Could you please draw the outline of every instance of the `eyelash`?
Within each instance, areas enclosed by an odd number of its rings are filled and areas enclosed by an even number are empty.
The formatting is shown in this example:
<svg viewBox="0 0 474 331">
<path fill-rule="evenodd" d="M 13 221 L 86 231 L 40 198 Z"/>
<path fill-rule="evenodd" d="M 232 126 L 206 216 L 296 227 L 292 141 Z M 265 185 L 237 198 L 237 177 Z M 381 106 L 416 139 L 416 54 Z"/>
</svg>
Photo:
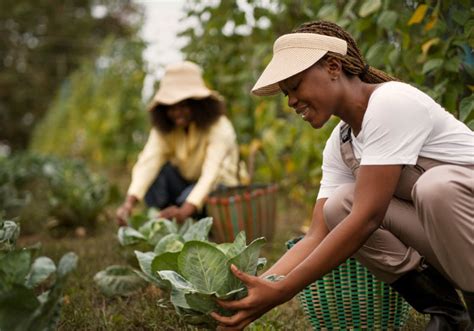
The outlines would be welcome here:
<svg viewBox="0 0 474 331">
<path fill-rule="evenodd" d="M 294 91 L 296 91 L 300 84 L 300 81 L 298 81 L 295 85 L 289 88 L 289 90 Z M 282 92 L 284 93 L 283 94 L 286 96 L 288 96 L 288 91 L 286 90 Z"/>
</svg>

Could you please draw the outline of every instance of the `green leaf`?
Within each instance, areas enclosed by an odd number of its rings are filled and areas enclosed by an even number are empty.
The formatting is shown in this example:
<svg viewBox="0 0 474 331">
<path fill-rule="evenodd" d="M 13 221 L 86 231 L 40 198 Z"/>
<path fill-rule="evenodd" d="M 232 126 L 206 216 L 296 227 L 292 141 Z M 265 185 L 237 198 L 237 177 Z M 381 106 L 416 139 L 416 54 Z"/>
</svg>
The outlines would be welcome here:
<svg viewBox="0 0 474 331">
<path fill-rule="evenodd" d="M 376 67 L 380 67 L 383 64 L 385 51 L 387 50 L 387 46 L 385 42 L 379 42 L 374 44 L 368 49 L 368 50 L 366 54 L 367 63 L 372 66 Z"/>
<path fill-rule="evenodd" d="M 459 112 L 460 116 L 460 120 L 466 123 L 468 119 L 469 119 L 474 116 L 474 95 L 469 95 L 471 96 L 462 99 L 460 103 L 460 108 Z"/>
<path fill-rule="evenodd" d="M 261 249 L 265 243 L 265 239 L 263 238 L 256 239 L 239 254 L 230 260 L 228 264 L 234 264 L 241 271 L 251 275 L 256 275 L 258 263 L 259 262 L 258 258 L 260 254 Z M 242 282 L 233 275 L 233 280 L 232 284 L 230 288 L 235 289 L 239 288 L 243 286 Z"/>
<path fill-rule="evenodd" d="M 0 219 L 0 251 L 6 250 L 10 250 L 14 248 L 18 237 L 20 232 L 20 227 L 16 222 L 8 220 L 2 221 Z"/>
<path fill-rule="evenodd" d="M 193 223 L 193 219 L 191 218 L 187 218 L 184 222 L 179 228 L 177 233 L 183 236 L 189 229 Z"/>
<path fill-rule="evenodd" d="M 134 229 L 130 227 L 120 227 L 118 231 L 118 238 L 119 242 L 122 246 L 126 246 L 136 244 L 143 241 L 146 241 L 146 237 L 141 233 Z"/>
<path fill-rule="evenodd" d="M 215 247 L 208 243 L 196 241 L 190 241 L 185 244 L 178 258 L 178 266 L 184 278 L 194 285 L 200 292 L 207 293 L 216 293 L 224 295 L 229 289 L 229 280 L 230 272 L 228 260 L 225 254 Z"/>
<path fill-rule="evenodd" d="M 217 245 L 217 248 L 223 252 L 225 253 L 228 258 L 232 258 L 241 253 L 246 247 L 246 236 L 244 231 L 240 231 L 242 232 L 239 232 L 235 239 L 233 243 L 224 243 Z"/>
<path fill-rule="evenodd" d="M 183 277 L 176 272 L 174 271 L 168 270 L 164 270 L 162 271 L 158 271 L 158 273 L 163 280 L 166 280 L 170 282 L 174 289 L 181 292 L 188 293 L 197 292 L 197 288 Z"/>
<path fill-rule="evenodd" d="M 154 219 L 147 222 L 142 226 L 138 230 L 146 239 L 148 243 L 154 246 L 165 236 L 171 233 L 177 233 L 177 228 L 176 224 L 169 220 L 162 218 L 158 219 Z"/>
<path fill-rule="evenodd" d="M 359 13 L 358 13 L 360 17 L 366 17 L 377 11 L 381 8 L 382 2 L 381 0 L 366 0 L 364 2 L 359 10 Z"/>
<path fill-rule="evenodd" d="M 271 274 L 264 277 L 264 279 L 265 279 L 272 282 L 277 282 L 285 278 L 285 276 L 281 275 Z"/>
<path fill-rule="evenodd" d="M 469 10 L 454 10 L 451 12 L 450 13 L 450 17 L 457 23 L 462 26 L 468 21 L 472 14 L 472 7 L 471 10 L 471 14 Z"/>
<path fill-rule="evenodd" d="M 397 22 L 398 16 L 397 12 L 389 10 L 385 10 L 387 11 L 384 11 L 378 16 L 377 21 L 377 25 L 378 25 L 386 29 L 387 30 L 393 30 Z"/>
<path fill-rule="evenodd" d="M 208 314 L 214 311 L 221 310 L 220 307 L 212 296 L 208 294 L 198 293 L 185 293 L 185 299 L 189 306 L 190 307 L 195 310 L 205 314 Z"/>
<path fill-rule="evenodd" d="M 212 217 L 208 217 L 206 218 L 200 219 L 200 220 L 190 226 L 188 230 L 183 235 L 184 240 L 187 242 L 187 241 L 196 240 L 206 241 L 208 239 L 208 235 L 210 230 L 212 226 L 213 221 Z"/>
<path fill-rule="evenodd" d="M 10 283 L 21 284 L 23 285 L 25 281 L 25 278 L 29 271 L 31 262 L 31 251 L 24 249 L 21 250 L 8 252 L 8 253 L 2 256 L 0 254 L 0 280 L 6 284 Z"/>
<path fill-rule="evenodd" d="M 36 309 L 40 306 L 40 304 L 33 290 L 21 285 L 16 284 L 7 290 L 0 290 L 0 330 L 27 330 L 31 317 Z"/>
<path fill-rule="evenodd" d="M 64 277 L 69 273 L 76 268 L 77 264 L 78 258 L 76 254 L 72 252 L 69 252 L 64 255 L 63 255 L 58 264 L 57 273 L 59 278 L 63 278 Z"/>
<path fill-rule="evenodd" d="M 144 253 L 138 251 L 134 251 L 135 254 L 139 263 L 140 269 L 143 271 L 139 275 L 147 281 L 152 283 L 161 288 L 168 288 L 167 283 L 160 278 L 157 273 L 152 271 L 152 263 L 157 254 L 152 252 L 148 252 Z"/>
<path fill-rule="evenodd" d="M 153 274 L 159 271 L 163 271 L 168 270 L 173 271 L 178 273 L 179 272 L 178 261 L 178 257 L 180 253 L 176 252 L 167 252 L 157 256 L 153 259 L 151 266 L 151 269 Z"/>
<path fill-rule="evenodd" d="M 423 65 L 422 72 L 424 74 L 425 74 L 436 69 L 440 68 L 443 63 L 443 59 L 435 59 L 437 58 L 429 60 Z"/>
<path fill-rule="evenodd" d="M 454 56 L 456 57 L 452 57 L 447 61 L 445 61 L 443 66 L 445 70 L 455 73 L 459 73 L 461 66 L 462 61 L 460 57 L 458 56 Z"/>
<path fill-rule="evenodd" d="M 165 236 L 159 241 L 154 250 L 154 254 L 159 255 L 166 252 L 180 252 L 184 245 L 184 240 L 182 236 L 178 234 L 174 233 L 172 233 Z"/>
<path fill-rule="evenodd" d="M 104 270 L 99 272 L 94 276 L 94 280 L 102 293 L 108 297 L 119 296 L 128 296 L 147 285 L 146 282 L 135 273 L 134 269 L 127 266 L 112 265 L 108 267 Z"/>
<path fill-rule="evenodd" d="M 26 286 L 29 288 L 35 288 L 53 275 L 56 271 L 56 267 L 54 263 L 50 258 L 46 257 L 38 257 L 33 263 L 30 271 L 26 279 Z"/>
<path fill-rule="evenodd" d="M 149 217 L 143 214 L 137 214 L 135 215 L 134 215 L 128 219 L 128 225 L 132 228 L 136 230 L 137 230 L 144 224 L 149 220 Z"/>
</svg>

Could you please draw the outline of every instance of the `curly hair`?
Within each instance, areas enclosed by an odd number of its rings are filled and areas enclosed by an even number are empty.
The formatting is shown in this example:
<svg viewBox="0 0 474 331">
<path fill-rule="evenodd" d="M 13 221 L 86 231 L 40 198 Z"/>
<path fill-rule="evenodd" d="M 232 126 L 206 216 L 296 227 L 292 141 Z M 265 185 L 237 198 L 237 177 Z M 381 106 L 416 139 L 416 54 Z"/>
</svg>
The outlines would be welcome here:
<svg viewBox="0 0 474 331">
<path fill-rule="evenodd" d="M 342 62 L 343 70 L 348 76 L 358 76 L 363 82 L 370 83 L 380 83 L 390 81 L 398 80 L 385 72 L 369 66 L 364 60 L 358 47 L 355 41 L 349 33 L 336 24 L 326 21 L 316 21 L 303 24 L 291 32 L 296 33 L 312 33 L 336 37 L 346 41 L 347 43 L 347 54 L 343 55 L 332 52 L 328 52 L 321 60 L 324 61 L 330 56 L 337 58 Z"/>
<path fill-rule="evenodd" d="M 202 99 L 185 99 L 186 103 L 191 109 L 191 121 L 195 123 L 198 129 L 205 130 L 217 121 L 221 115 L 225 114 L 225 106 L 223 101 L 217 98 L 212 96 Z M 175 129 L 175 124 L 169 117 L 166 110 L 172 106 L 168 105 L 158 105 L 150 110 L 151 114 L 151 120 L 154 127 L 159 131 L 163 133 L 169 133 Z"/>
</svg>

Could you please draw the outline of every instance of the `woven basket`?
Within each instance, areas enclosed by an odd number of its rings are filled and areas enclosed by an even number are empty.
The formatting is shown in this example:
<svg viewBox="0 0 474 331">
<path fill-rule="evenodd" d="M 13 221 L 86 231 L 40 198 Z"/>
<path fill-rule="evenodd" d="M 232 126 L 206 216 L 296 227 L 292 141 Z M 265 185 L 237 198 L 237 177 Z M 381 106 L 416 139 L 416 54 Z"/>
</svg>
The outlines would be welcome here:
<svg viewBox="0 0 474 331">
<path fill-rule="evenodd" d="M 206 202 L 206 213 L 214 219 L 212 230 L 213 240 L 219 243 L 226 242 L 232 242 L 237 234 L 244 229 L 248 241 L 263 236 L 269 241 L 272 239 L 275 227 L 276 207 L 276 200 L 277 184 L 250 184 L 252 185 L 220 188 L 211 193 Z"/>
<path fill-rule="evenodd" d="M 314 330 L 350 330 L 357 329 L 388 330 L 401 329 L 407 320 L 410 305 L 387 284 L 378 280 L 363 266 L 353 258 L 349 259 L 331 272 L 307 287 L 298 295 L 301 304 Z M 302 238 L 298 238 L 287 242 L 287 247 L 290 248 Z"/>
</svg>

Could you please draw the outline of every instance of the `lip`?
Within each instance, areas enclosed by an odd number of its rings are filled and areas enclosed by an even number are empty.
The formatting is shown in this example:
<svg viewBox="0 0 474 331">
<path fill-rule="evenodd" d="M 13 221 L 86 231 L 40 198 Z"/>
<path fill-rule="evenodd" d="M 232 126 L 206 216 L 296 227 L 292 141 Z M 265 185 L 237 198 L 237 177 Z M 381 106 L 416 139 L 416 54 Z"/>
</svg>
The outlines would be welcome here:
<svg viewBox="0 0 474 331">
<path fill-rule="evenodd" d="M 310 107 L 306 106 L 302 106 L 304 107 L 295 108 L 295 112 L 299 115 L 304 112 Z"/>
</svg>

